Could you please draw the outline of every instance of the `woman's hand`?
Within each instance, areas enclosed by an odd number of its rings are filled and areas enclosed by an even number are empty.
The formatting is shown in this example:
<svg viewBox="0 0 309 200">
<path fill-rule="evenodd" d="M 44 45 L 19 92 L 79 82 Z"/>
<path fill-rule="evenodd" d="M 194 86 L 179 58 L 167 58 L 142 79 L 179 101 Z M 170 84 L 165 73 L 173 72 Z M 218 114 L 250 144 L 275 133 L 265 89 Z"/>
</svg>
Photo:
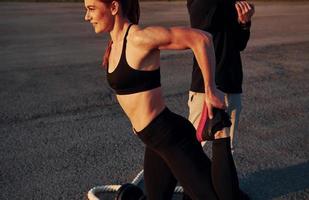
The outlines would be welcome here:
<svg viewBox="0 0 309 200">
<path fill-rule="evenodd" d="M 207 106 L 209 118 L 211 119 L 213 118 L 213 114 L 212 109 L 214 107 L 222 109 L 226 109 L 226 106 L 224 100 L 224 93 L 217 89 L 209 90 L 208 88 L 205 93 L 205 102 Z"/>
</svg>

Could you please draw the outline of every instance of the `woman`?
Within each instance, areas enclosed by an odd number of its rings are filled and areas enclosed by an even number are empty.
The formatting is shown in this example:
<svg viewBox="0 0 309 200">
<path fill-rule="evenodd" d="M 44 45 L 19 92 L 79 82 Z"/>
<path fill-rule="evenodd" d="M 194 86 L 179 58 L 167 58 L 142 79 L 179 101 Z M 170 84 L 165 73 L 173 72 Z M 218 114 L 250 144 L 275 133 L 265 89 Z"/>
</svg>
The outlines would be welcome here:
<svg viewBox="0 0 309 200">
<path fill-rule="evenodd" d="M 188 48 L 192 49 L 201 67 L 207 92 L 204 98 L 211 117 L 213 107 L 224 108 L 223 96 L 215 87 L 213 76 L 213 69 L 215 63 L 211 36 L 204 32 L 187 28 L 171 28 L 155 27 L 141 28 L 137 26 L 139 18 L 139 0 L 85 0 L 86 13 L 85 20 L 91 23 L 96 33 L 110 33 L 111 41 L 105 53 L 103 64 L 106 68 L 108 82 L 115 91 L 119 103 L 131 122 L 135 133 L 146 145 L 144 164 L 144 176 L 148 200 L 162 200 L 171 199 L 177 180 L 183 186 L 192 199 L 221 199 L 221 184 L 228 184 L 231 190 L 229 200 L 238 193 L 237 176 L 223 176 L 220 168 L 226 168 L 230 172 L 235 171 L 232 159 L 229 150 L 229 138 L 223 130 L 215 134 L 213 166 L 219 165 L 217 169 L 211 170 L 211 162 L 205 154 L 195 137 L 195 130 L 191 123 L 184 118 L 173 113 L 166 107 L 161 90 L 159 65 L 160 61 L 160 50 L 168 49 L 179 50 Z"/>
</svg>

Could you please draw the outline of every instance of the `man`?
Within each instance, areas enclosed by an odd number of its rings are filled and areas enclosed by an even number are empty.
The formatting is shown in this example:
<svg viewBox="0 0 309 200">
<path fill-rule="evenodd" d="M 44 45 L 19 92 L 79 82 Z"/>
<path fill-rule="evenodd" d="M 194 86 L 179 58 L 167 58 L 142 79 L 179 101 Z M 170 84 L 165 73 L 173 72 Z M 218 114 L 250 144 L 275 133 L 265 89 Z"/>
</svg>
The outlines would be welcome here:
<svg viewBox="0 0 309 200">
<path fill-rule="evenodd" d="M 213 37 L 216 59 L 215 81 L 218 88 L 225 93 L 225 102 L 227 107 L 227 111 L 231 118 L 232 124 L 230 128 L 231 146 L 232 153 L 234 153 L 237 140 L 236 135 L 237 137 L 236 131 L 238 124 L 241 107 L 242 79 L 243 79 L 242 66 L 240 51 L 244 50 L 250 37 L 250 33 L 251 19 L 254 13 L 254 6 L 245 1 L 225 0 L 187 0 L 187 6 L 190 18 L 191 27 L 203 30 L 211 33 Z M 193 67 L 191 83 L 188 102 L 189 110 L 189 119 L 193 125 L 197 128 L 203 107 L 205 90 L 201 71 L 195 58 L 193 58 Z M 240 199 L 251 199 L 244 192 L 240 191 Z M 190 199 L 185 193 L 183 196 L 183 200 L 188 200 Z"/>
<path fill-rule="evenodd" d="M 224 92 L 227 111 L 231 117 L 232 126 L 230 127 L 231 147 L 232 152 L 234 152 L 237 140 L 236 135 L 237 137 L 236 131 L 238 124 L 241 107 L 242 79 L 243 79 L 242 66 L 240 52 L 245 49 L 250 36 L 251 17 L 254 15 L 254 6 L 245 1 L 225 0 L 187 0 L 187 7 L 189 12 L 191 27 L 203 30 L 212 33 L 216 57 L 216 64 L 215 77 L 217 88 Z M 197 127 L 200 117 L 203 105 L 204 99 L 204 86 L 202 75 L 195 58 L 194 59 L 191 86 L 190 88 L 188 104 L 189 108 L 189 120 Z"/>
</svg>

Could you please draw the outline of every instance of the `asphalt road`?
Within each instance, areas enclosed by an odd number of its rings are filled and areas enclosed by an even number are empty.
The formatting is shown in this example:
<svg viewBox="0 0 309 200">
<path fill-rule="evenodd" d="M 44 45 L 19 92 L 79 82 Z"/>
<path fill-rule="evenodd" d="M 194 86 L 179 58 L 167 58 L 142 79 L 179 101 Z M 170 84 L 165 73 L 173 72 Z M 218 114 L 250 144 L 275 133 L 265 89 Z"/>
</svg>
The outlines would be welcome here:
<svg viewBox="0 0 309 200">
<path fill-rule="evenodd" d="M 144 145 L 132 134 L 129 122 L 115 100 L 113 93 L 107 84 L 104 70 L 100 67 L 101 59 L 107 36 L 95 36 L 91 26 L 83 21 L 84 7 L 79 3 L 0 3 L 0 162 L 0 200 L 37 200 L 69 200 L 85 199 L 87 191 L 94 186 L 106 184 L 119 184 L 131 181 L 142 168 Z M 252 28 L 252 36 L 247 49 L 242 55 L 244 66 L 244 83 L 243 108 L 239 130 L 239 143 L 235 158 L 239 174 L 241 188 L 249 194 L 253 200 L 284 199 L 309 200 L 309 140 L 308 136 L 309 90 L 309 2 L 277 3 L 258 2 Z M 190 78 L 192 54 L 188 51 L 182 52 L 167 52 L 162 54 L 162 82 L 168 106 L 177 113 L 186 116 L 188 111 L 186 104 Z M 141 5 L 142 14 L 141 23 L 144 27 L 149 24 L 166 26 L 177 25 L 188 25 L 188 18 L 184 2 L 146 2 Z"/>
</svg>

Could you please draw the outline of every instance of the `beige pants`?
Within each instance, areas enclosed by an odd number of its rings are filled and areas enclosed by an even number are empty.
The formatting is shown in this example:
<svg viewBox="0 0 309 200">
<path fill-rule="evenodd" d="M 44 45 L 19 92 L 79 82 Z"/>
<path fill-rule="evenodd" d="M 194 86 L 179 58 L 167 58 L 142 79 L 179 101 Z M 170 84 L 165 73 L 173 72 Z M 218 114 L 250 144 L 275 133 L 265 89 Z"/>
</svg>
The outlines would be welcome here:
<svg viewBox="0 0 309 200">
<path fill-rule="evenodd" d="M 225 94 L 225 102 L 227 106 L 227 111 L 231 118 L 232 125 L 231 125 L 230 129 L 231 145 L 232 153 L 234 153 L 236 145 L 237 145 L 237 136 L 236 131 L 238 126 L 239 120 L 239 116 L 242 108 L 241 103 L 241 94 Z M 189 121 L 193 124 L 195 128 L 197 128 L 202 110 L 204 99 L 204 93 L 198 93 L 190 91 L 189 94 L 188 104 L 189 110 L 189 118 L 188 116 Z M 201 144 L 204 145 L 205 143 Z"/>
</svg>

